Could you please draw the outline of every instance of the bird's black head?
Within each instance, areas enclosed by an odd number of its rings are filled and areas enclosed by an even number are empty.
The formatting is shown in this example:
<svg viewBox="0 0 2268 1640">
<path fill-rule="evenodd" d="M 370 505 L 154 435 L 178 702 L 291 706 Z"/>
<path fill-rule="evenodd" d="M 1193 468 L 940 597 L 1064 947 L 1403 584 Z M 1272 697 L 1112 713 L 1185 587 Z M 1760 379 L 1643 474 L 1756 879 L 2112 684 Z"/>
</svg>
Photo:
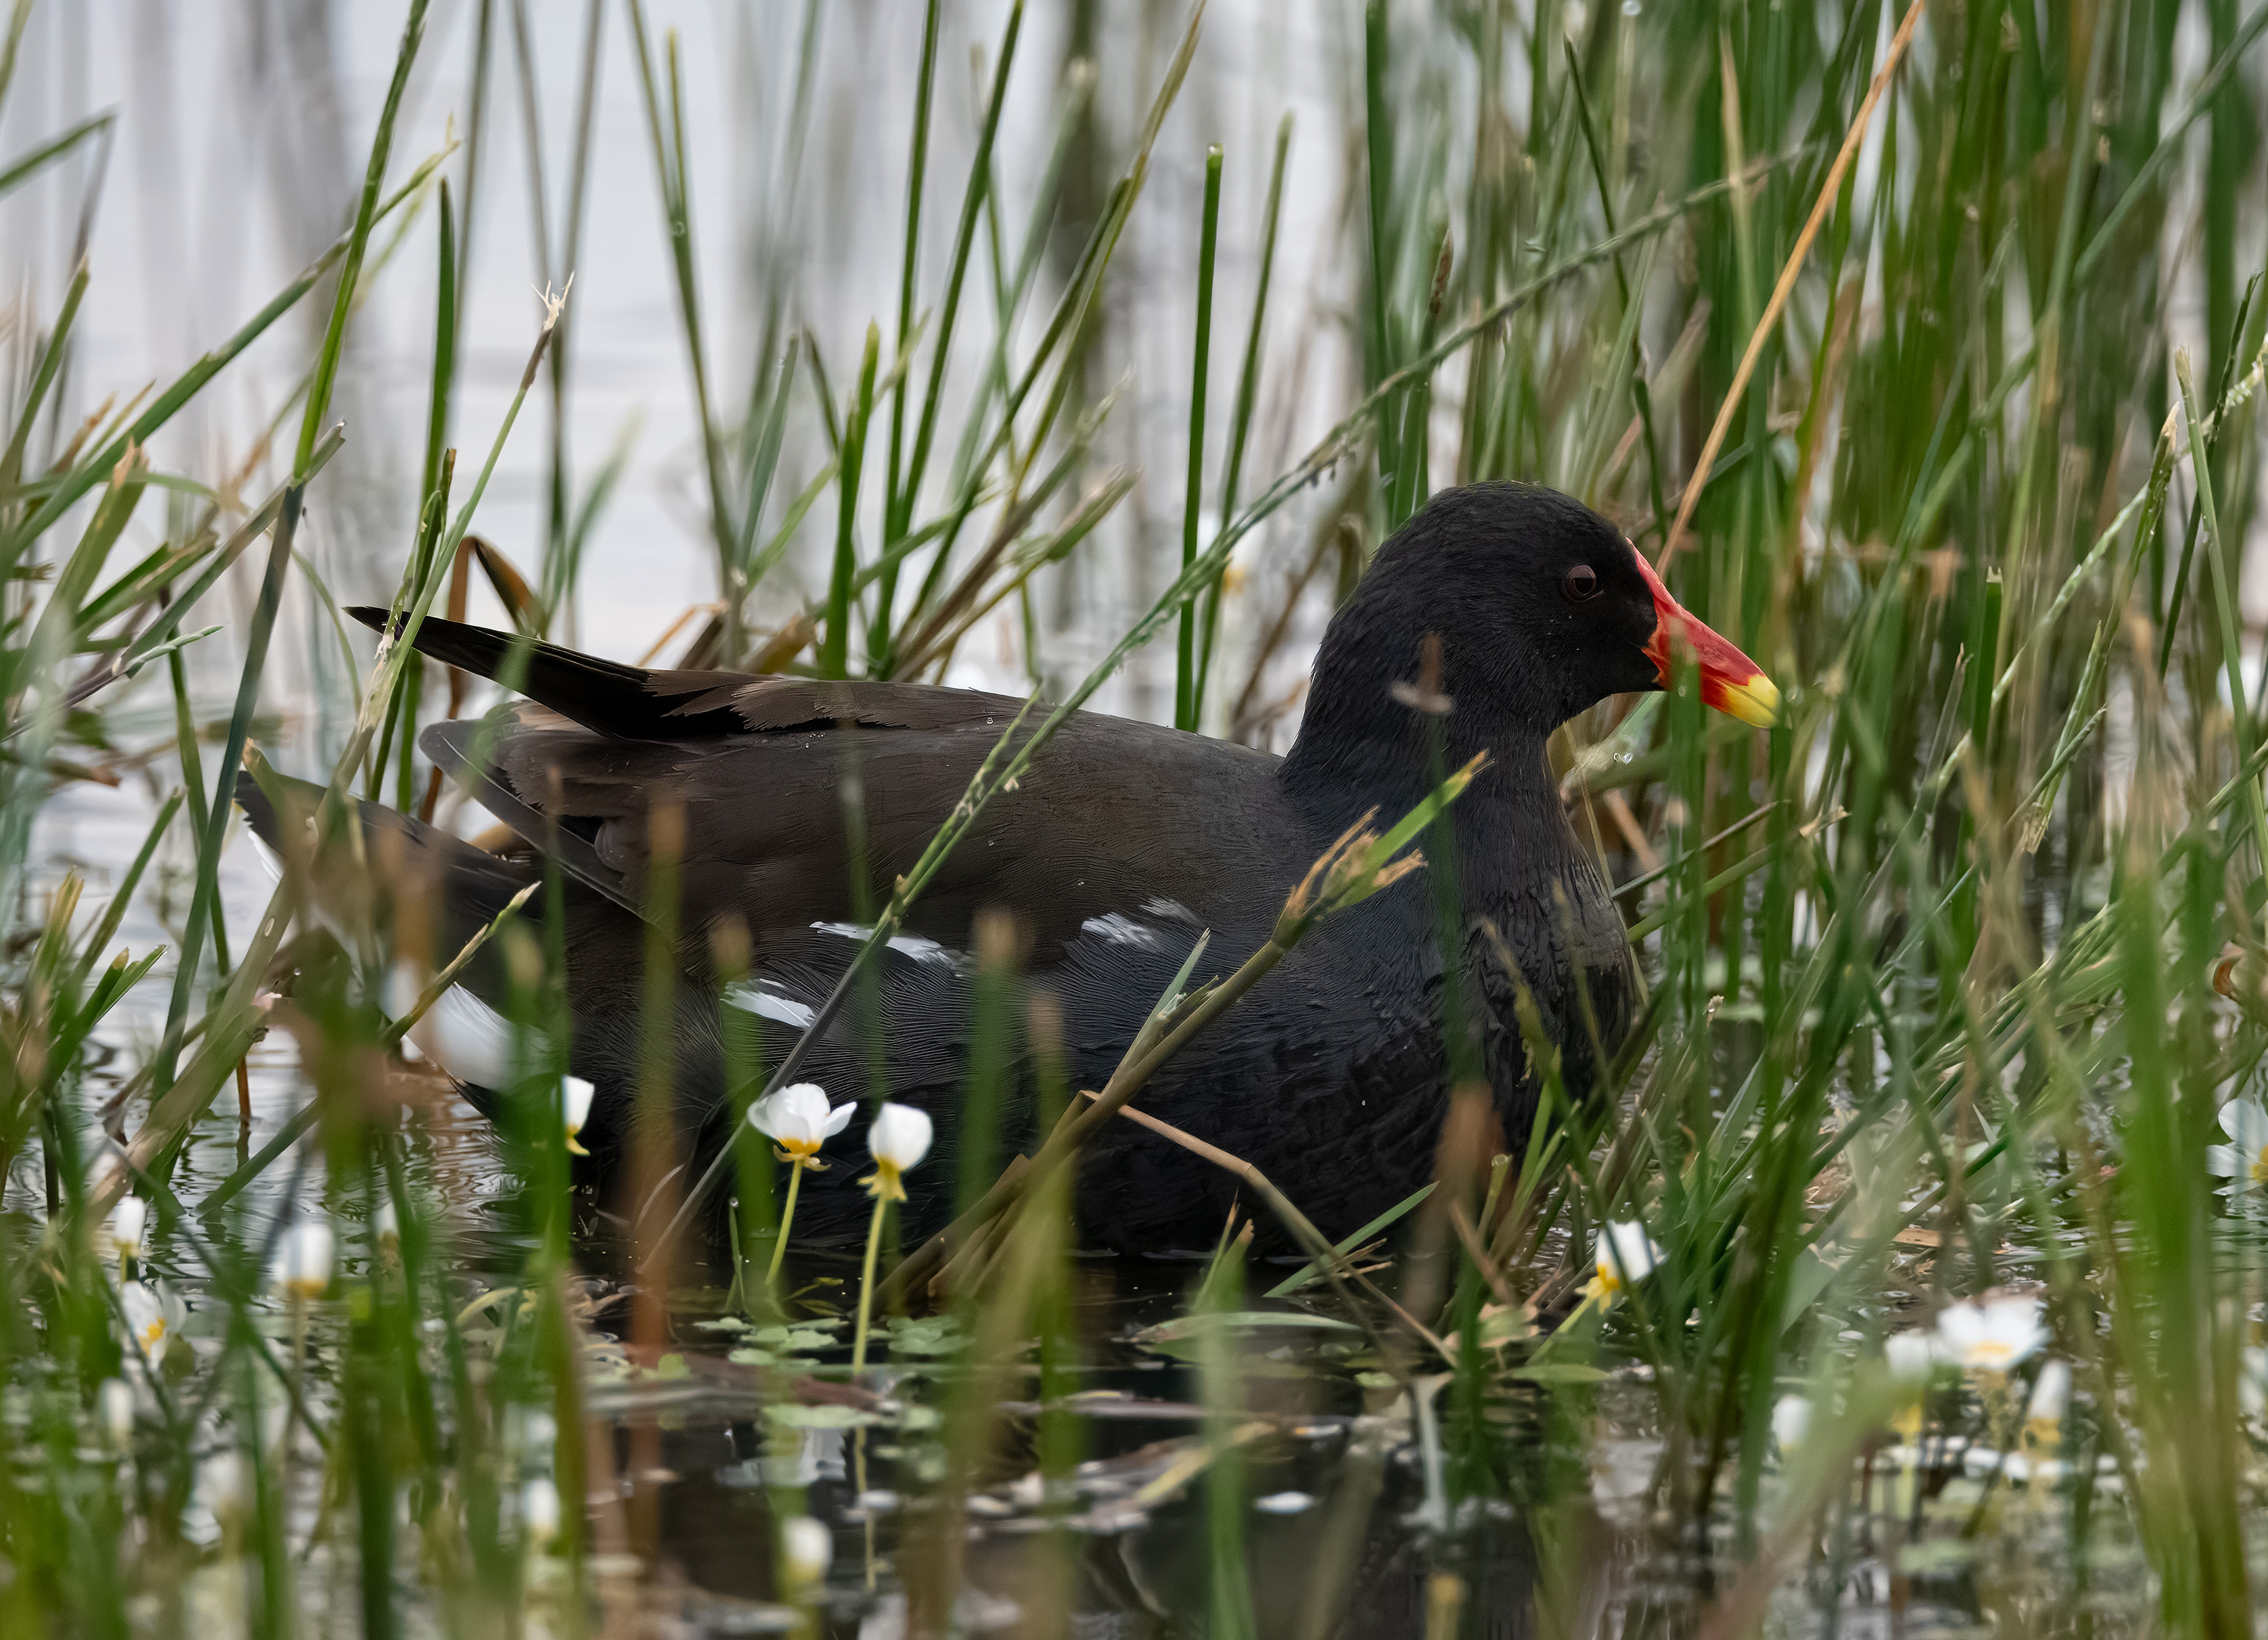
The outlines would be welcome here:
<svg viewBox="0 0 2268 1640">
<path fill-rule="evenodd" d="M 1418 679 L 1425 638 L 1439 637 L 1441 663 L 1440 692 L 1450 698 L 1452 738 L 1508 751 L 1510 738 L 1540 740 L 1569 717 L 1611 694 L 1660 689 L 1669 682 L 1673 643 L 1693 650 L 1706 703 L 1752 724 L 1772 722 L 1778 692 L 1750 659 L 1681 608 L 1637 550 L 1610 523 L 1572 499 L 1538 485 L 1492 481 L 1441 491 L 1382 548 L 1355 594 L 1333 620 L 1318 657 L 1301 742 L 1305 752 L 1312 736 L 1354 746 L 1409 737 L 1409 692 L 1393 687 Z"/>
</svg>

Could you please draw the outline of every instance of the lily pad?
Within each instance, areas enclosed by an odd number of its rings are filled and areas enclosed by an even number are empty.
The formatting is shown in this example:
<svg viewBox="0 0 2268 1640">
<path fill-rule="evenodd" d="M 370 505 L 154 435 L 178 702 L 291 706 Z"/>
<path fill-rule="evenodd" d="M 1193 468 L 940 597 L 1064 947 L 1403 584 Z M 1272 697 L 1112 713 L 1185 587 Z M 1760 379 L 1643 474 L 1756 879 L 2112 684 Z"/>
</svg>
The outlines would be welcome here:
<svg viewBox="0 0 2268 1640">
<path fill-rule="evenodd" d="M 890 1345 L 894 1352 L 921 1356 L 942 1356 L 956 1353 L 965 1342 L 965 1333 L 950 1316 L 942 1315 L 924 1318 L 902 1317 L 894 1319 L 889 1326 Z"/>
<path fill-rule="evenodd" d="M 844 1429 L 877 1426 L 886 1421 L 878 1414 L 838 1405 L 808 1405 L 784 1403 L 767 1406 L 766 1415 L 778 1424 L 795 1429 Z"/>
<path fill-rule="evenodd" d="M 1237 1332 L 1274 1328 L 1296 1328 L 1346 1333 L 1359 1332 L 1352 1324 L 1329 1318 L 1300 1311 L 1248 1311 L 1201 1312 L 1178 1318 L 1137 1333 L 1135 1341 L 1145 1345 L 1168 1342 L 1224 1332 Z"/>
<path fill-rule="evenodd" d="M 1510 1370 L 1509 1376 L 1534 1383 L 1571 1385 L 1602 1382 L 1610 1376 L 1607 1371 L 1597 1367 L 1572 1363 L 1542 1363 L 1516 1367 Z"/>
<path fill-rule="evenodd" d="M 836 1341 L 829 1332 L 809 1326 L 771 1326 L 757 1329 L 751 1336 L 751 1342 L 758 1348 L 790 1354 L 812 1352 L 831 1348 Z"/>
</svg>

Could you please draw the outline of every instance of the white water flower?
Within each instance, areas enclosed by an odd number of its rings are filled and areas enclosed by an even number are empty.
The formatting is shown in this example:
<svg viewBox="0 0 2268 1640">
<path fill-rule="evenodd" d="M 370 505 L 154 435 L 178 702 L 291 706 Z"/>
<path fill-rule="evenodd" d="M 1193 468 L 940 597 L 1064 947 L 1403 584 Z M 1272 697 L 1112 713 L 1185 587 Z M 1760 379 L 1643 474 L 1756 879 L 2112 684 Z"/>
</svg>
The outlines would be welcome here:
<svg viewBox="0 0 2268 1640">
<path fill-rule="evenodd" d="M 251 1515 L 256 1500 L 252 1469 L 240 1453 L 232 1448 L 210 1456 L 198 1466 L 193 1500 L 210 1512 L 216 1520 L 225 1525 L 239 1524 Z"/>
<path fill-rule="evenodd" d="M 1313 1495 L 1296 1490 L 1286 1490 L 1253 1499 L 1253 1508 L 1263 1513 L 1277 1516 L 1292 1516 L 1303 1513 L 1314 1506 L 1316 1501 Z"/>
<path fill-rule="evenodd" d="M 561 1500 L 555 1483 L 549 1478 L 539 1476 L 524 1483 L 519 1498 L 519 1511 L 525 1540 L 530 1549 L 542 1549 L 557 1538 L 562 1522 Z"/>
<path fill-rule="evenodd" d="M 1790 1393 L 1779 1399 L 1772 1408 L 1771 1425 L 1775 1439 L 1784 1454 L 1793 1454 L 1802 1444 L 1808 1432 L 1812 1415 L 1811 1403 L 1804 1397 Z"/>
<path fill-rule="evenodd" d="M 779 1580 L 786 1592 L 799 1592 L 823 1578 L 831 1562 L 833 1550 L 832 1534 L 823 1524 L 809 1516 L 796 1516 L 781 1522 L 779 1542 L 781 1573 Z"/>
<path fill-rule="evenodd" d="M 747 1118 L 751 1127 L 776 1141 L 781 1159 L 796 1167 L 821 1167 L 815 1158 L 826 1141 L 842 1132 L 857 1111 L 854 1102 L 832 1109 L 824 1089 L 814 1082 L 792 1084 L 750 1105 Z"/>
<path fill-rule="evenodd" d="M 1884 1342 L 1885 1363 L 1894 1382 L 1917 1387 L 1928 1382 L 1937 1362 L 1937 1345 L 1930 1333 L 1910 1331 L 1891 1335 Z"/>
<path fill-rule="evenodd" d="M 907 1200 L 902 1175 L 920 1163 L 930 1149 L 933 1131 L 931 1117 L 918 1108 L 886 1102 L 880 1105 L 869 1129 L 868 1144 L 878 1171 L 862 1183 L 873 1199 L 858 1308 L 851 1369 L 854 1378 L 865 1371 L 879 1248 L 887 1203 Z"/>
<path fill-rule="evenodd" d="M 573 1155 L 586 1156 L 590 1154 L 578 1141 L 578 1135 L 587 1119 L 595 1088 L 589 1080 L 571 1075 L 563 1076 L 562 1093 L 566 1148 Z"/>
<path fill-rule="evenodd" d="M 2065 1361 L 2051 1359 L 2043 1364 L 2036 1378 L 2028 1407 L 2026 1419 L 2029 1430 L 2037 1438 L 2051 1440 L 2059 1437 L 2062 1422 L 2070 1403 L 2073 1379 L 2070 1369 Z"/>
<path fill-rule="evenodd" d="M 842 1131 L 855 1112 L 855 1103 L 831 1110 L 827 1093 L 818 1083 L 794 1083 L 750 1104 L 747 1119 L 751 1126 L 776 1141 L 777 1158 L 789 1165 L 789 1188 L 766 1278 L 768 1285 L 777 1278 L 789 1240 L 803 1172 L 824 1170 L 826 1164 L 816 1158 L 826 1140 Z"/>
<path fill-rule="evenodd" d="M 2256 1419 L 2268 1414 L 2268 1347 L 2246 1346 L 2242 1352 L 2237 1384 L 2240 1405 L 2245 1414 Z"/>
<path fill-rule="evenodd" d="M 139 1257 L 144 1237 L 148 1216 L 148 1203 L 143 1198 L 129 1195 L 121 1198 L 113 1208 L 108 1223 L 108 1235 L 113 1253 L 120 1264 L 122 1274 L 126 1272 L 129 1261 Z"/>
<path fill-rule="evenodd" d="M 2048 1334 L 2041 1320 L 2039 1298 L 2030 1294 L 1950 1304 L 1937 1318 L 1937 1341 L 1940 1358 L 1958 1367 L 2006 1372 L 2045 1344 Z"/>
<path fill-rule="evenodd" d="M 2220 1111 L 2220 1129 L 2230 1142 L 2209 1146 L 2205 1149 L 2205 1171 L 2209 1176 L 2268 1186 L 2268 1109 L 2257 1099 L 2241 1097 L 2229 1100 Z"/>
<path fill-rule="evenodd" d="M 121 1184 L 122 1176 L 126 1172 L 118 1147 L 105 1136 L 102 1148 L 90 1162 L 85 1190 L 88 1198 L 98 1198 Z"/>
<path fill-rule="evenodd" d="M 931 1146 L 934 1129 L 930 1117 L 918 1108 L 887 1102 L 880 1105 L 868 1134 L 869 1149 L 879 1168 L 876 1175 L 865 1181 L 866 1188 L 880 1200 L 905 1200 L 902 1175 L 922 1162 Z"/>
<path fill-rule="evenodd" d="M 160 1364 L 187 1318 L 182 1302 L 161 1286 L 132 1280 L 122 1284 L 119 1294 L 121 1308 L 133 1344 L 153 1370 Z"/>
<path fill-rule="evenodd" d="M 109 1449 L 122 1455 L 130 1448 L 136 1416 L 136 1403 L 132 1389 L 120 1378 L 106 1378 L 97 1388 L 94 1408 L 95 1422 Z"/>
<path fill-rule="evenodd" d="M 330 1284 L 335 1254 L 335 1239 L 328 1223 L 318 1219 L 294 1223 L 285 1233 L 276 1256 L 272 1274 L 273 1283 L 284 1296 L 298 1303 L 320 1297 Z"/>
<path fill-rule="evenodd" d="M 1603 1309 L 1610 1307 L 1628 1288 L 1653 1273 L 1664 1254 L 1662 1249 L 1649 1237 L 1641 1222 L 1610 1222 L 1601 1230 L 1594 1242 L 1594 1252 L 1596 1274 L 1583 1290 Z"/>
<path fill-rule="evenodd" d="M 399 1218 L 391 1197 L 381 1197 L 371 1222 L 371 1238 L 382 1252 L 390 1255 L 398 1253 L 401 1235 Z"/>
</svg>

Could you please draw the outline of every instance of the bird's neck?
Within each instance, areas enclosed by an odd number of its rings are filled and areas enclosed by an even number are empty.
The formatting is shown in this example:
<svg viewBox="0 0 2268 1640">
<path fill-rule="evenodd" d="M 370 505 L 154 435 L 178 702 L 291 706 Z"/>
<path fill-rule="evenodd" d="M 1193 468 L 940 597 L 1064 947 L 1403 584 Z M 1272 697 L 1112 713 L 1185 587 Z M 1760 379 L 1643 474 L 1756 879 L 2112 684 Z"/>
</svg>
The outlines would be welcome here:
<svg viewBox="0 0 2268 1640">
<path fill-rule="evenodd" d="M 1300 734 L 1281 770 L 1285 794 L 1321 833 L 1335 835 L 1375 808 L 1380 825 L 1392 824 L 1452 772 L 1486 751 L 1487 765 L 1452 809 L 1461 853 L 1476 861 L 1525 856 L 1528 868 L 1557 872 L 1575 844 L 1544 755 L 1549 735 L 1567 714 L 1561 682 L 1510 633 L 1493 644 L 1443 641 L 1434 636 L 1441 610 L 1429 600 L 1412 601 L 1401 580 L 1373 573 L 1334 619 L 1319 650 Z"/>
<path fill-rule="evenodd" d="M 1480 751 L 1489 754 L 1486 765 L 1452 809 L 1463 852 L 1480 859 L 1493 856 L 1500 841 L 1552 846 L 1573 838 L 1546 757 L 1544 732 L 1502 720 L 1488 722 L 1454 709 L 1438 721 L 1397 703 L 1359 715 L 1309 713 L 1282 769 L 1285 790 L 1322 831 L 1337 832 L 1375 808 L 1379 825 L 1390 824 Z"/>
</svg>

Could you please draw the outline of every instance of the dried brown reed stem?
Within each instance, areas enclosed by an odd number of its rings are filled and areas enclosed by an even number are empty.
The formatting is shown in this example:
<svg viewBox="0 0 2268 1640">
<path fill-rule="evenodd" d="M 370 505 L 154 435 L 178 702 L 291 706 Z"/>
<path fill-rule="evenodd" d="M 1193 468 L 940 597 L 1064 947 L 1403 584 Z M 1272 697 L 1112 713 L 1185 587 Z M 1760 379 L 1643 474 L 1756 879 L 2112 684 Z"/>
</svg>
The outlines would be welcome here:
<svg viewBox="0 0 2268 1640">
<path fill-rule="evenodd" d="M 1912 0 L 1882 63 L 1874 77 L 1836 158 L 1823 179 L 1813 207 L 1786 261 L 1763 314 L 1759 317 L 1687 484 L 1675 521 L 1666 535 L 1654 566 L 1660 571 L 1679 547 L 1735 413 L 1746 405 L 1746 389 L 1768 339 L 1777 326 L 1801 268 L 1839 193 L 1843 178 L 1858 152 L 1874 108 L 1899 64 L 1918 24 L 1926 0 Z"/>
<path fill-rule="evenodd" d="M 884 1302 L 895 1304 L 931 1277 L 976 1229 L 1017 1207 L 1040 1188 L 1189 1040 L 1252 988 L 1325 916 L 1359 903 L 1419 868 L 1424 861 L 1416 852 L 1395 857 L 1412 837 L 1468 786 L 1488 760 L 1479 753 L 1386 834 L 1369 830 L 1374 810 L 1359 818 L 1322 854 L 1287 898 L 1268 941 L 1223 982 L 1205 984 L 1186 996 L 1166 998 L 1141 1028 L 1105 1087 L 1085 1109 L 1068 1108 L 1025 1172 L 1012 1179 L 1005 1174 L 976 1204 L 904 1260 L 882 1284 Z"/>
<path fill-rule="evenodd" d="M 1248 992 L 1289 952 L 1273 936 L 1227 979 L 1167 1016 L 1154 1016 L 1137 1038 L 1103 1090 L 1086 1111 L 1069 1110 L 1022 1174 L 1003 1176 L 970 1210 L 908 1257 L 883 1283 L 884 1300 L 896 1304 L 917 1283 L 925 1282 L 948 1254 L 994 1218 L 1014 1209 L 1057 1168 L 1073 1158 L 1107 1119 L 1116 1114 L 1167 1060 L 1215 1017 Z M 1153 1026 L 1171 1024 L 1160 1040 Z"/>
<path fill-rule="evenodd" d="M 674 1037 L 679 977 L 675 949 L 678 868 L 684 853 L 685 817 L 681 804 L 672 796 L 656 799 L 648 819 L 649 896 L 652 909 L 646 935 L 644 1020 L 637 1097 L 631 1128 L 632 1200 L 666 1204 L 681 1172 L 674 1112 L 675 1070 Z M 660 1541 L 659 1496 L 652 1477 L 661 1470 L 660 1431 L 655 1421 L 644 1418 L 630 1426 L 630 1528 L 635 1549 L 651 1559 Z M 632 1343 L 659 1356 L 667 1338 L 672 1242 L 664 1241 L 642 1254 L 634 1295 L 631 1326 Z"/>
<path fill-rule="evenodd" d="M 939 1495 L 909 1534 L 902 1555 L 907 1590 L 909 1634 L 944 1635 L 963 1578 L 968 1496 L 976 1487 L 997 1444 L 1004 1402 L 1012 1398 L 1012 1382 L 1021 1370 L 1025 1347 L 1051 1285 L 1065 1279 L 1070 1175 L 1057 1173 L 1037 1219 L 1041 1231 L 1008 1239 L 984 1284 L 985 1300 L 974 1315 L 969 1376 L 956 1392 L 946 1425 L 946 1466 Z M 1050 1008 L 1035 1006 L 1035 1030 L 1053 1037 L 1061 1028 Z"/>
<path fill-rule="evenodd" d="M 1370 1326 L 1345 1284 L 1350 1280 L 1393 1313 L 1411 1333 L 1454 1363 L 1454 1358 L 1444 1341 L 1368 1280 L 1346 1254 L 1342 1254 L 1255 1164 L 1141 1110 L 1127 1106 L 1119 1114 L 1231 1173 L 1251 1187 L 1304 1245 L 1371 1336 L 1383 1360 L 1391 1363 L 1395 1355 Z M 1088 1092 L 1082 1097 L 1093 1100 L 1100 1097 Z"/>
<path fill-rule="evenodd" d="M 1473 1260 L 1476 1267 L 1499 1302 L 1509 1308 L 1519 1309 L 1523 1307 L 1506 1284 L 1501 1273 L 1481 1239 L 1470 1216 L 1462 1203 L 1452 1203 L 1448 1212 L 1449 1222 Z"/>
<path fill-rule="evenodd" d="M 1405 1265 L 1404 1293 L 1410 1309 L 1419 1313 L 1433 1313 L 1443 1295 L 1449 1208 L 1459 1206 L 1469 1213 L 1478 1199 L 1491 1156 L 1503 1152 L 1503 1139 L 1488 1084 L 1467 1082 L 1452 1088 L 1436 1148 L 1434 1178 L 1440 1186 L 1420 1207 Z"/>
<path fill-rule="evenodd" d="M 926 1290 L 933 1299 L 948 1292 L 972 1285 L 975 1273 L 983 1269 L 990 1260 L 998 1239 L 996 1232 L 1003 1221 L 998 1215 L 971 1227 L 967 1236 L 930 1282 Z M 1022 1178 L 1030 1167 L 1031 1158 L 1019 1152 L 1005 1167 L 999 1182 L 1020 1190 Z M 1003 1197 L 1000 1204 L 1005 1209 L 1008 1198 Z"/>
</svg>

